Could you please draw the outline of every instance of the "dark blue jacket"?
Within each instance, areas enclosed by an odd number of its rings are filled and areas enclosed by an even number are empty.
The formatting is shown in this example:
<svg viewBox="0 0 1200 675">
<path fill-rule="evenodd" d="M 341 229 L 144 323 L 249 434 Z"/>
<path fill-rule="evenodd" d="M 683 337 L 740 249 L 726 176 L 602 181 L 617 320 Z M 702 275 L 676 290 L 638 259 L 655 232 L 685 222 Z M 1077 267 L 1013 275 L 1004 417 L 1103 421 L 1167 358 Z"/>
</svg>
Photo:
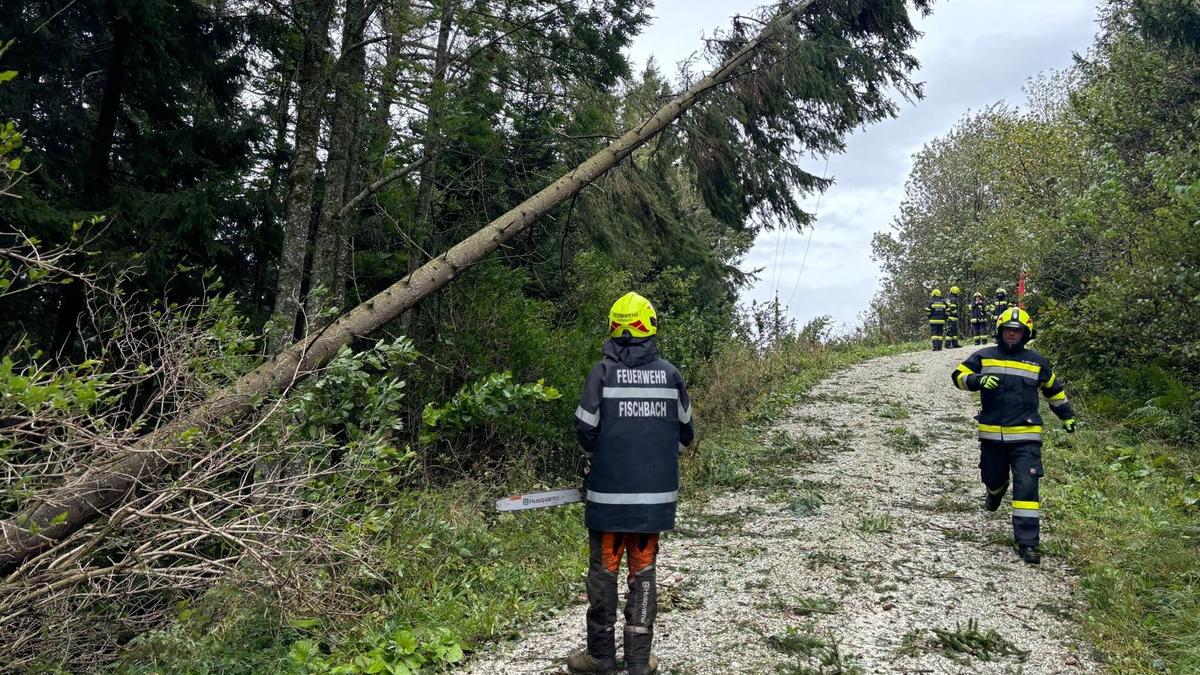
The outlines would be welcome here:
<svg viewBox="0 0 1200 675">
<path fill-rule="evenodd" d="M 674 529 L 679 479 L 679 453 L 692 442 L 694 434 L 690 402 L 680 372 L 671 364 L 659 357 L 653 339 L 620 338 L 607 341 L 603 349 L 603 359 L 593 368 L 586 381 L 576 415 L 576 426 L 579 443 L 592 462 L 588 482 L 585 522 L 589 529 L 613 532 L 655 533 Z"/>
<path fill-rule="evenodd" d="M 935 296 L 930 299 L 927 307 L 928 319 L 930 324 L 945 324 L 947 317 L 947 304 L 943 298 L 939 296 Z"/>
<path fill-rule="evenodd" d="M 981 298 L 978 300 L 973 302 L 971 306 L 971 324 L 990 323 L 988 308 Z"/>
<path fill-rule="evenodd" d="M 1056 376 L 1045 356 L 1021 344 L 1014 347 L 998 344 L 978 350 L 962 363 L 951 374 L 954 384 L 962 390 L 981 392 L 981 411 L 977 416 L 979 439 L 1009 443 L 1041 441 L 1043 421 L 1039 413 L 1039 390 L 1048 401 L 1052 412 L 1059 418 L 1065 420 L 1075 416 L 1067 398 L 1062 380 Z M 999 386 L 990 390 L 982 388 L 980 382 L 982 375 L 995 374 L 1000 380 Z"/>
</svg>

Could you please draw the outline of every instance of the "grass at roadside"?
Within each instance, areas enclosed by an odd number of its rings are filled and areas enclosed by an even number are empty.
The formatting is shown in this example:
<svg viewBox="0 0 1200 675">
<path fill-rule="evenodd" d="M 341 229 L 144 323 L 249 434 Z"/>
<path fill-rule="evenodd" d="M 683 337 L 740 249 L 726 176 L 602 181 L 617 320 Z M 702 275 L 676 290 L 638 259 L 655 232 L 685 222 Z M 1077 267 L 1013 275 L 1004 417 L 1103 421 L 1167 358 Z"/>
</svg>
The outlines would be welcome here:
<svg viewBox="0 0 1200 675">
<path fill-rule="evenodd" d="M 1135 435 L 1119 427 L 1101 422 L 1070 436 L 1058 431 L 1049 435 L 1044 453 L 1048 478 L 1043 498 L 1048 510 L 1049 539 L 1067 544 L 1069 560 L 1081 570 L 1081 585 L 1089 606 L 1082 620 L 1095 645 L 1109 657 L 1115 673 L 1200 673 L 1200 505 L 1200 457 L 1194 448 L 1181 447 Z M 1090 419 L 1084 409 L 1081 419 Z"/>
</svg>

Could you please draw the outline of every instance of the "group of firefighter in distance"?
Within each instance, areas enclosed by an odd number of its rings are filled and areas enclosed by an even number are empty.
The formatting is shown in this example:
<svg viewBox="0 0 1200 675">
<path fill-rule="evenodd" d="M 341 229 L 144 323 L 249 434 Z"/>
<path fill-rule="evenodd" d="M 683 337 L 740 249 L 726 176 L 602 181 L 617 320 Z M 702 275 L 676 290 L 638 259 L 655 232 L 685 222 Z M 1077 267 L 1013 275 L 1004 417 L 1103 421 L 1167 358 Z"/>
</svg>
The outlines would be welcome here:
<svg viewBox="0 0 1200 675">
<path fill-rule="evenodd" d="M 964 342 L 969 336 L 976 346 L 986 345 L 993 334 L 995 322 L 1010 306 L 1005 288 L 997 288 L 994 297 L 990 302 L 984 299 L 982 292 L 975 292 L 970 303 L 963 307 L 959 286 L 950 286 L 948 297 L 943 297 L 942 291 L 936 287 L 932 289 L 927 309 L 933 351 L 960 347 L 960 334 Z M 967 325 L 960 328 L 960 316 Z M 970 334 L 965 333 L 969 326 Z"/>
</svg>

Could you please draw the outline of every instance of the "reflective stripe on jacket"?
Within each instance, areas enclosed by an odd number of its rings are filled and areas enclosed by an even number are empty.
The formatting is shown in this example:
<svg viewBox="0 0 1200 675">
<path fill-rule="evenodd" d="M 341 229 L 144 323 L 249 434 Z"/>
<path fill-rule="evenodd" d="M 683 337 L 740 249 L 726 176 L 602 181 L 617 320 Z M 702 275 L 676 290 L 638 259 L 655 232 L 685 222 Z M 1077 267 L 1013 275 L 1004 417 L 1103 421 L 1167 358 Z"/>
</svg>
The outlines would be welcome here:
<svg viewBox="0 0 1200 675">
<path fill-rule="evenodd" d="M 945 323 L 947 316 L 946 303 L 941 297 L 933 297 L 928 304 L 928 319 L 930 324 L 941 324 Z"/>
<path fill-rule="evenodd" d="M 693 441 L 692 408 L 681 375 L 673 365 L 659 357 L 653 339 L 624 339 L 607 341 L 603 350 L 604 358 L 590 371 L 576 413 L 577 436 L 585 453 L 591 457 L 591 471 L 588 477 L 585 519 L 588 528 L 608 532 L 656 533 L 673 529 L 679 483 L 679 453 Z"/>
<path fill-rule="evenodd" d="M 977 351 L 950 373 L 955 386 L 963 390 L 980 392 L 982 410 L 976 417 L 978 424 L 978 437 L 983 440 L 1006 442 L 1041 441 L 1042 421 L 1039 412 L 1038 390 L 1046 397 L 1054 414 L 1064 420 L 1074 416 L 1062 383 L 1053 372 L 1048 361 L 1038 352 L 1022 347 L 1009 349 L 1000 344 Z M 996 375 L 1000 381 L 995 389 L 981 389 L 980 378 L 984 375 Z"/>
</svg>

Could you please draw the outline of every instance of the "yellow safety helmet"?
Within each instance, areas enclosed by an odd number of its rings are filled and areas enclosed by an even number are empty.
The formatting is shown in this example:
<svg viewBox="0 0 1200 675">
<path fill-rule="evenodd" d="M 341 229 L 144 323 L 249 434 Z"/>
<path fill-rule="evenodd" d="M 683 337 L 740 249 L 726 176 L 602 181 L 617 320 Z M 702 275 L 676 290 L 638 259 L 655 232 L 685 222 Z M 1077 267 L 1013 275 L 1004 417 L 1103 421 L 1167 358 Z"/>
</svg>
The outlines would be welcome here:
<svg viewBox="0 0 1200 675">
<path fill-rule="evenodd" d="M 951 286 L 950 291 L 951 294 L 958 294 L 961 292 L 960 291 L 959 287 L 955 286 Z"/>
<path fill-rule="evenodd" d="M 651 337 L 657 333 L 657 314 L 652 304 L 647 299 L 635 292 L 629 292 L 616 301 L 610 310 L 609 319 L 609 333 L 612 338 L 621 337 L 627 333 L 631 336 L 637 338 Z"/>
<path fill-rule="evenodd" d="M 981 292 L 976 291 L 973 297 L 975 298 L 982 299 L 983 297 Z"/>
<path fill-rule="evenodd" d="M 931 292 L 931 297 L 941 297 L 942 295 L 941 290 L 937 288 L 933 288 Z"/>
<path fill-rule="evenodd" d="M 1011 307 L 1000 314 L 997 319 L 997 332 L 1006 327 L 1023 328 L 1026 330 L 1028 336 L 1032 336 L 1034 328 L 1032 317 L 1028 312 L 1018 307 Z"/>
<path fill-rule="evenodd" d="M 996 289 L 996 294 L 998 297 L 1002 296 L 1006 296 L 1006 290 L 1002 287 Z"/>
</svg>

